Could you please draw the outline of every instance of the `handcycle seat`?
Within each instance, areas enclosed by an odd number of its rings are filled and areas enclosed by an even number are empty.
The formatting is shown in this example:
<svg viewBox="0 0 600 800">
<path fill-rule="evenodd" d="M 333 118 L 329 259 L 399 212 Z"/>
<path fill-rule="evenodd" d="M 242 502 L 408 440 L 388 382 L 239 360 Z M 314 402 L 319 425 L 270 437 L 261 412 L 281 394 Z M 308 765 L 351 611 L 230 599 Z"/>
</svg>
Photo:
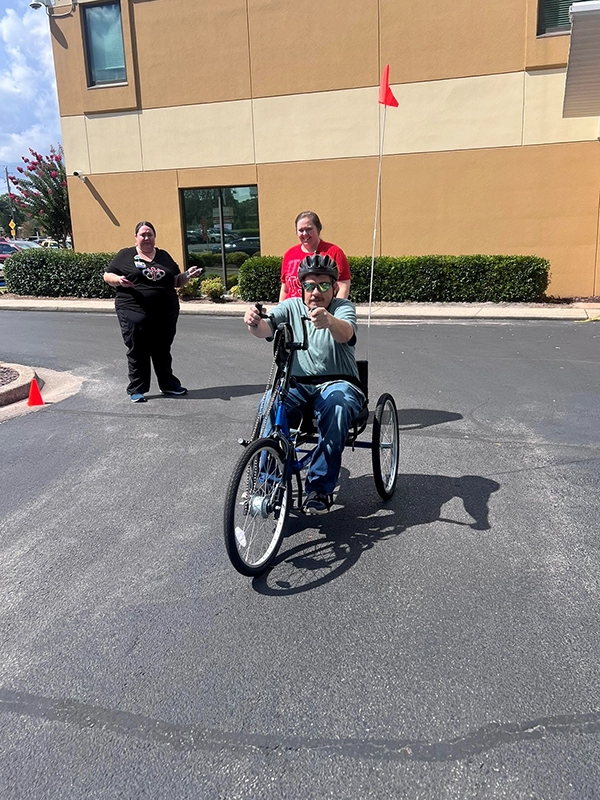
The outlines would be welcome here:
<svg viewBox="0 0 600 800">
<path fill-rule="evenodd" d="M 369 419 L 368 396 L 368 360 L 357 360 L 357 364 L 359 375 L 360 386 L 363 392 L 365 399 L 362 407 L 352 423 L 345 446 L 351 445 L 365 428 Z M 300 435 L 307 438 L 317 434 L 313 410 L 311 406 L 308 406 L 304 409 L 302 419 L 297 429 Z"/>
</svg>

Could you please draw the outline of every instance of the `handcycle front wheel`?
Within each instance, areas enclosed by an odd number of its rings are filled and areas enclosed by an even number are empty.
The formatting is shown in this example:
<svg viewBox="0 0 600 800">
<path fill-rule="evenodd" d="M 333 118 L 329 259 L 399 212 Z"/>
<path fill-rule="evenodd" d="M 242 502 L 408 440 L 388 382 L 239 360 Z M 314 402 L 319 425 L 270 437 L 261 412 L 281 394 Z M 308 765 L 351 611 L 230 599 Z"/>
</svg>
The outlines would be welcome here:
<svg viewBox="0 0 600 800">
<path fill-rule="evenodd" d="M 380 496 L 384 499 L 390 499 L 394 493 L 397 479 L 399 459 L 399 435 L 397 411 L 394 399 L 390 394 L 384 393 L 379 397 L 374 414 L 372 442 L 372 462 L 375 485 Z"/>
<path fill-rule="evenodd" d="M 277 555 L 292 500 L 291 480 L 288 474 L 285 455 L 275 440 L 271 438 L 262 438 L 253 442 L 246 447 L 235 468 L 226 493 L 224 519 L 224 531 L 226 548 L 231 563 L 242 575 L 255 576 L 265 571 L 272 563 Z"/>
</svg>

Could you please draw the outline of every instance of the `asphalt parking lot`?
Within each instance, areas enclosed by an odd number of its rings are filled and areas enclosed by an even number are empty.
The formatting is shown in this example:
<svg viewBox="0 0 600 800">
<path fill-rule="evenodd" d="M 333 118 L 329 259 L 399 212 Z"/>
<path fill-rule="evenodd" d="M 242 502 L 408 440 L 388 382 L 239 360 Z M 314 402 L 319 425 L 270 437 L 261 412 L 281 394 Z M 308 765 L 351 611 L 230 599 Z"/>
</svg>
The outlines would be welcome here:
<svg viewBox="0 0 600 800">
<path fill-rule="evenodd" d="M 336 509 L 326 517 L 293 520 L 273 571 L 254 582 L 234 573 L 224 553 L 221 522 L 223 493 L 270 367 L 270 347 L 249 337 L 238 318 L 182 316 L 174 349 L 176 371 L 191 391 L 182 399 L 151 394 L 148 404 L 134 407 L 125 397 L 125 358 L 116 320 L 108 314 L 0 312 L 4 360 L 71 374 L 81 382 L 80 390 L 63 400 L 0 424 L 2 451 L 0 535 L 3 640 L 0 667 L 1 760 L 0 793 L 3 797 L 249 797 L 585 798 L 598 796 L 600 710 L 597 626 L 599 546 L 600 361 L 597 324 L 571 321 L 387 321 L 359 332 L 359 357 L 369 356 L 372 397 L 391 390 L 400 408 L 401 464 L 397 494 L 384 505 L 374 490 L 368 452 L 346 453 Z"/>
</svg>

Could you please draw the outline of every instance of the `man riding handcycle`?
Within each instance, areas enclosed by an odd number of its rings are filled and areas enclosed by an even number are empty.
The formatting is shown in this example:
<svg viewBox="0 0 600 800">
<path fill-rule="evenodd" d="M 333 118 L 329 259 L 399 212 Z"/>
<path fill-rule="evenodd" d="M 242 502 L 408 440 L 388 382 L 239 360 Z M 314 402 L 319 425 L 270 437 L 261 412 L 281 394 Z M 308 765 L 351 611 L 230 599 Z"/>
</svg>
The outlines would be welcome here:
<svg viewBox="0 0 600 800">
<path fill-rule="evenodd" d="M 321 514 L 330 511 L 341 466 L 342 453 L 347 443 L 372 448 L 376 487 L 383 498 L 390 498 L 395 488 L 398 463 L 398 428 L 395 404 L 390 394 L 381 395 L 374 414 L 373 443 L 360 443 L 355 440 L 368 421 L 367 387 L 361 378 L 354 352 L 357 332 L 355 307 L 348 299 L 338 299 L 338 271 L 336 263 L 330 257 L 317 254 L 305 258 L 299 266 L 298 278 L 302 287 L 302 297 L 286 299 L 265 316 L 260 303 L 247 310 L 243 320 L 256 338 L 275 339 L 275 354 L 272 374 L 259 410 L 252 441 L 248 443 L 230 481 L 225 506 L 225 538 L 228 554 L 234 566 L 243 574 L 254 575 L 264 571 L 275 558 L 287 516 L 293 504 L 292 479 L 296 481 L 297 509 L 308 514 Z M 307 467 L 303 501 L 300 474 Z M 313 419 L 316 425 L 316 438 L 311 427 Z"/>
</svg>

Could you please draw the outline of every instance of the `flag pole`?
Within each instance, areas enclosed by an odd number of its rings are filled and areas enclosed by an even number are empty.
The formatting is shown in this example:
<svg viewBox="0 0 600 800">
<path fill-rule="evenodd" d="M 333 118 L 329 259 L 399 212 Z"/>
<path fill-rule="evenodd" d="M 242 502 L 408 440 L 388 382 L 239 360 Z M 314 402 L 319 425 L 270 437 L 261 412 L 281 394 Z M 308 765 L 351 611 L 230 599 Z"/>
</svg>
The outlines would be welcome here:
<svg viewBox="0 0 600 800">
<path fill-rule="evenodd" d="M 383 150 L 387 105 L 383 105 L 383 116 L 382 127 L 379 146 L 379 156 L 375 211 L 371 262 L 370 277 L 369 306 L 368 315 L 368 329 L 370 329 L 371 323 L 371 313 L 374 273 L 374 265 L 376 249 L 377 228 L 380 200 Z"/>
<path fill-rule="evenodd" d="M 384 107 L 379 146 L 379 158 L 374 224 L 370 279 L 368 318 L 367 353 L 368 354 L 370 329 L 371 325 L 372 301 L 374 277 L 374 265 L 376 249 L 377 229 L 380 205 L 382 166 L 387 106 L 398 107 L 398 102 L 391 89 L 389 82 L 389 74 L 390 68 L 388 63 L 383 71 L 380 83 L 378 102 Z"/>
</svg>

